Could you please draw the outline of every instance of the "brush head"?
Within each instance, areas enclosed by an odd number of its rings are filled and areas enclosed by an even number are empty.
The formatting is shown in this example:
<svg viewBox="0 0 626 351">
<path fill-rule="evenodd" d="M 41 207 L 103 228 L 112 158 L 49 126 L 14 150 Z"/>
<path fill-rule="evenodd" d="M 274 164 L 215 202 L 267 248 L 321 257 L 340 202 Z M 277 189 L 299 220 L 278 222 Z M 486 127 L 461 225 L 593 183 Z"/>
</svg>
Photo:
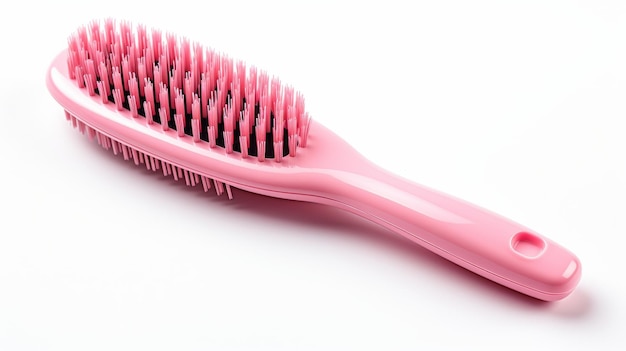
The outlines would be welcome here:
<svg viewBox="0 0 626 351">
<path fill-rule="evenodd" d="M 297 148 L 306 146 L 310 117 L 306 111 L 302 94 L 263 71 L 193 42 L 188 39 L 140 25 L 134 26 L 128 22 L 105 19 L 80 28 L 68 38 L 67 63 L 69 77 L 82 89 L 86 89 L 90 96 L 99 95 L 103 104 L 113 104 L 122 113 L 130 114 L 134 118 L 145 118 L 147 123 L 160 125 L 163 130 L 175 130 L 178 138 L 191 138 L 196 143 L 205 143 L 211 148 L 224 148 L 226 153 L 239 154 L 244 158 L 254 157 L 261 161 L 269 159 L 279 162 L 286 156 L 295 157 Z"/>
<path fill-rule="evenodd" d="M 191 186 L 202 184 L 206 192 L 213 186 L 218 195 L 225 193 L 232 197 L 230 187 L 284 199 L 324 202 L 318 193 L 333 176 L 323 170 L 355 170 L 365 159 L 336 134 L 310 118 L 305 109 L 302 95 L 264 72 L 182 38 L 138 25 L 135 30 L 129 23 L 109 19 L 82 27 L 69 37 L 69 48 L 60 52 L 52 61 L 46 76 L 48 91 L 66 111 L 66 117 L 74 127 L 106 149 L 154 172 L 160 171 Z M 307 137 L 309 129 L 313 130 L 312 137 Z"/>
</svg>

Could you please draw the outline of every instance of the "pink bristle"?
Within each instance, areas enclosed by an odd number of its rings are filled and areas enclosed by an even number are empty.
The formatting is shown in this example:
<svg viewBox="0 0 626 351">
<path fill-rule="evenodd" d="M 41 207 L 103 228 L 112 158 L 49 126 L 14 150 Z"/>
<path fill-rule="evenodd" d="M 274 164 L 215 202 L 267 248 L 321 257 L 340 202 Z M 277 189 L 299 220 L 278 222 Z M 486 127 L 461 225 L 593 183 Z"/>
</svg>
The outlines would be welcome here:
<svg viewBox="0 0 626 351">
<path fill-rule="evenodd" d="M 275 111 L 273 133 L 274 142 L 282 141 L 283 137 L 284 136 L 282 132 L 284 128 L 284 111 L 281 109 Z"/>
<path fill-rule="evenodd" d="M 254 66 L 250 66 L 248 74 L 248 78 L 246 82 L 246 90 L 247 88 L 246 94 L 253 94 L 254 101 L 258 101 L 259 97 L 258 95 L 257 84 L 257 78 L 258 80 L 257 72 L 257 68 Z"/>
<path fill-rule="evenodd" d="M 275 124 L 273 128 L 273 135 L 274 159 L 277 163 L 282 161 L 283 141 L 284 137 L 283 132 L 284 127 L 283 112 L 282 110 L 277 110 L 277 115 L 274 120 Z"/>
<path fill-rule="evenodd" d="M 155 171 L 152 169 L 152 165 L 150 161 L 151 157 L 146 153 L 144 153 L 143 156 L 144 161 L 144 165 L 145 165 L 147 170 Z"/>
<path fill-rule="evenodd" d="M 114 141 L 112 143 L 112 150 L 114 155 L 117 155 L 119 152 L 119 147 L 118 149 L 119 145 L 118 142 Z"/>
<path fill-rule="evenodd" d="M 261 118 L 257 123 L 255 127 L 255 134 L 257 142 L 257 152 L 259 161 L 263 162 L 265 160 L 266 148 L 266 134 L 265 121 Z"/>
<path fill-rule="evenodd" d="M 295 118 L 294 107 L 290 107 L 289 110 L 294 117 L 289 118 L 287 122 L 288 126 L 288 135 L 289 151 L 289 155 L 293 158 L 296 154 L 296 146 L 298 141 L 297 126 L 297 119 Z"/>
<path fill-rule="evenodd" d="M 173 33 L 167 33 L 166 35 L 167 51 L 167 55 L 171 58 L 177 57 L 177 53 L 178 41 L 176 37 Z M 171 61 L 167 63 L 171 64 Z"/>
<path fill-rule="evenodd" d="M 225 77 L 221 77 L 220 79 L 219 77 L 217 84 L 218 84 L 217 97 L 216 105 L 217 109 L 218 121 L 222 123 L 222 119 L 221 117 L 223 114 L 223 110 L 226 103 L 227 94 L 226 79 Z"/>
<path fill-rule="evenodd" d="M 254 115 L 254 103 L 249 104 L 251 103 L 246 102 L 244 106 L 244 110 L 242 112 L 242 117 L 245 121 L 244 126 L 241 128 L 243 129 L 244 127 L 246 132 L 241 134 L 247 135 L 251 135 L 255 120 Z"/>
<path fill-rule="evenodd" d="M 224 122 L 224 129 L 223 134 L 226 151 L 228 153 L 233 153 L 234 133 L 234 117 L 232 105 L 228 105 L 224 111 L 223 124 Z"/>
<path fill-rule="evenodd" d="M 247 128 L 251 131 L 255 123 L 255 103 L 253 97 L 254 93 L 250 93 L 248 98 L 246 98 L 246 100 L 243 113 L 244 113 L 247 123 Z"/>
<path fill-rule="evenodd" d="M 168 164 L 164 163 L 166 162 L 161 160 L 161 167 L 163 175 L 164 176 L 165 176 L 169 175 L 168 170 Z"/>
<path fill-rule="evenodd" d="M 218 128 L 218 111 L 215 105 L 215 99 L 210 99 L 208 105 L 209 105 L 208 112 L 208 125 L 207 129 L 209 142 L 209 147 L 215 147 L 216 143 Z"/>
<path fill-rule="evenodd" d="M 200 103 L 201 111 L 201 116 L 205 119 L 208 115 L 208 99 L 209 95 L 208 88 L 209 87 L 208 80 L 206 77 L 206 73 L 203 73 L 200 79 L 201 89 L 201 99 Z"/>
<path fill-rule="evenodd" d="M 140 163 L 138 153 L 136 149 L 132 148 L 131 149 L 131 153 L 133 161 L 136 164 L 134 165 L 139 165 Z"/>
<path fill-rule="evenodd" d="M 233 62 L 231 58 L 223 56 L 219 56 L 219 71 L 218 73 L 219 77 L 222 81 L 223 87 L 226 88 L 230 87 L 231 83 L 233 67 Z"/>
<path fill-rule="evenodd" d="M 169 69 L 170 65 L 169 56 L 168 56 L 166 51 L 163 51 L 161 55 L 159 62 L 159 66 L 161 67 L 160 72 L 161 70 L 161 81 L 167 84 L 169 75 Z"/>
<path fill-rule="evenodd" d="M 165 83 L 161 83 L 160 86 L 160 101 L 161 107 L 164 111 L 166 118 L 166 119 L 161 118 L 161 123 L 165 125 L 166 125 L 170 118 L 170 111 L 169 96 L 168 89 Z"/>
<path fill-rule="evenodd" d="M 139 103 L 135 96 L 133 95 L 128 95 L 128 100 L 131 113 L 131 115 L 133 118 L 137 118 L 138 116 L 138 108 L 137 104 Z"/>
<path fill-rule="evenodd" d="M 217 195 L 219 196 L 223 193 L 224 189 L 224 185 L 223 183 L 216 180 L 214 180 L 214 184 L 216 192 Z"/>
<path fill-rule="evenodd" d="M 141 97 L 145 97 L 144 83 L 143 85 L 144 80 L 147 76 L 146 72 L 146 68 L 145 57 L 141 57 L 139 60 L 137 67 L 137 81 L 143 83 L 139 85 L 139 93 Z"/>
<path fill-rule="evenodd" d="M 134 43 L 134 37 L 131 37 L 131 44 L 127 49 L 127 54 L 130 72 L 132 72 L 136 73 L 137 71 L 137 55 L 138 57 L 137 49 Z"/>
<path fill-rule="evenodd" d="M 233 198 L 232 192 L 231 188 L 229 184 L 225 183 L 225 186 L 227 194 L 229 199 L 232 200 Z"/>
<path fill-rule="evenodd" d="M 193 141 L 195 142 L 199 142 L 200 140 L 200 138 L 201 124 L 199 119 L 192 119 L 191 123 L 193 136 Z"/>
<path fill-rule="evenodd" d="M 99 69 L 100 65 L 102 65 L 102 64 L 106 66 L 105 56 L 106 56 L 104 52 L 98 50 L 98 51 L 95 52 L 94 66 Z M 98 78 L 102 78 L 99 73 L 99 70 L 98 73 Z"/>
<path fill-rule="evenodd" d="M 302 140 L 303 136 L 302 134 L 304 130 L 305 136 L 308 132 L 308 115 L 305 115 L 304 98 L 302 94 L 296 92 L 295 103 L 295 111 L 297 120 L 298 132 L 300 136 L 299 140 Z M 307 145 L 305 141 L 298 146 L 304 147 Z M 307 127 L 305 128 L 305 124 Z"/>
<path fill-rule="evenodd" d="M 76 53 L 70 50 L 68 52 L 68 59 L 67 63 L 68 73 L 70 79 L 76 79 L 76 70 L 77 66 L 76 59 Z"/>
<path fill-rule="evenodd" d="M 242 157 L 247 158 L 248 156 L 249 140 L 248 136 L 240 135 L 239 138 L 240 149 L 241 151 Z"/>
<path fill-rule="evenodd" d="M 113 92 L 114 103 L 116 104 L 116 108 L 120 111 L 124 109 L 123 104 L 123 94 L 121 90 L 119 89 L 114 89 Z"/>
<path fill-rule="evenodd" d="M 230 90 L 231 96 L 231 102 L 234 111 L 240 111 L 241 109 L 241 96 L 240 98 L 241 91 L 239 85 L 238 80 L 234 80 L 232 81 Z M 237 73 L 235 73 L 236 77 Z"/>
<path fill-rule="evenodd" d="M 80 48 L 84 48 L 83 45 L 86 45 L 89 41 L 89 37 L 87 32 L 87 28 L 85 26 L 81 26 L 77 31 L 77 36 L 79 39 L 79 43 L 81 44 Z"/>
<path fill-rule="evenodd" d="M 155 97 L 155 101 L 160 104 L 160 97 L 161 81 L 161 77 L 160 68 L 159 66 L 155 64 L 153 68 L 154 74 L 153 73 L 154 81 Z"/>
<path fill-rule="evenodd" d="M 104 85 L 102 81 L 98 81 L 97 84 L 97 88 L 99 96 L 100 95 L 102 103 L 105 104 L 106 104 L 109 102 L 107 96 L 104 86 Z"/>
<path fill-rule="evenodd" d="M 294 101 L 294 91 L 293 87 L 289 86 L 285 86 L 283 92 L 284 97 L 283 106 L 283 110 L 287 112 L 288 108 L 293 105 Z"/>
<path fill-rule="evenodd" d="M 93 81 L 92 76 L 91 74 L 85 74 L 84 77 L 85 85 L 90 96 L 96 95 L 95 94 L 94 88 L 95 89 Z"/>
<path fill-rule="evenodd" d="M 238 83 L 239 88 L 240 86 L 241 92 L 243 94 L 245 90 L 246 84 L 246 67 L 244 62 L 239 60 L 238 60 L 236 64 L 237 71 L 239 80 Z M 239 98 L 243 98 L 243 96 L 244 95 L 240 95 Z"/>
<path fill-rule="evenodd" d="M 208 192 L 208 191 L 211 187 L 209 179 L 207 177 L 201 176 L 201 180 L 203 187 L 204 192 Z"/>
<path fill-rule="evenodd" d="M 179 170 L 178 167 L 172 165 L 172 170 L 171 174 L 172 176 L 175 181 L 178 181 L 179 178 L 178 171 Z"/>
<path fill-rule="evenodd" d="M 188 173 L 189 182 L 190 183 L 187 185 L 192 187 L 196 185 L 195 176 L 196 175 L 192 172 L 190 171 L 186 172 Z"/>
<path fill-rule="evenodd" d="M 104 23 L 105 31 L 107 39 L 107 47 L 111 45 L 113 43 L 115 34 L 115 29 L 116 25 L 114 20 L 111 18 L 105 18 Z"/>
<path fill-rule="evenodd" d="M 191 107 L 192 113 L 192 130 L 193 138 L 194 142 L 200 142 L 200 128 L 201 122 L 200 101 L 197 95 L 194 92 L 193 97 L 193 102 Z"/>
<path fill-rule="evenodd" d="M 85 65 L 85 60 L 89 59 L 88 58 L 88 53 L 86 47 L 89 44 L 85 42 L 80 44 L 77 51 L 80 65 L 83 66 Z"/>
<path fill-rule="evenodd" d="M 84 134 L 85 132 L 86 124 L 79 120 L 77 120 L 78 124 L 78 129 L 81 134 Z"/>
<path fill-rule="evenodd" d="M 185 135 L 184 131 L 185 123 L 185 119 L 184 115 L 179 114 L 175 114 L 174 117 L 175 124 L 176 126 L 177 134 L 179 137 L 183 137 Z"/>
<path fill-rule="evenodd" d="M 278 109 L 276 106 L 276 102 L 279 97 L 280 93 L 280 82 L 278 78 L 276 77 L 272 77 L 270 83 L 269 91 L 269 95 L 270 109 L 276 112 Z"/>
<path fill-rule="evenodd" d="M 302 126 L 300 127 L 299 140 L 299 146 L 303 147 L 304 149 L 307 145 L 307 140 L 311 119 L 308 115 L 308 113 L 304 113 L 302 120 Z"/>
<path fill-rule="evenodd" d="M 122 59 L 122 72 L 121 72 L 123 77 L 130 77 L 130 65 L 128 56 L 124 56 Z M 128 83 L 128 79 L 123 79 L 123 86 L 124 90 L 128 90 L 129 88 Z"/>
<path fill-rule="evenodd" d="M 149 46 L 144 50 L 145 66 L 146 72 L 146 76 L 151 79 L 154 79 L 153 72 L 152 68 L 153 68 L 155 63 L 153 50 L 151 46 Z"/>
<path fill-rule="evenodd" d="M 184 80 L 184 92 L 186 109 L 187 111 L 191 111 L 191 107 L 193 96 L 193 84 L 191 76 L 192 75 L 188 72 Z"/>
<path fill-rule="evenodd" d="M 183 89 L 183 83 L 184 79 L 185 71 L 183 67 L 183 61 L 179 59 L 174 62 L 173 78 L 174 78 L 173 84 L 172 82 L 169 83 L 174 85 L 175 87 L 179 89 Z"/>
<path fill-rule="evenodd" d="M 189 172 L 186 170 L 184 170 L 183 175 L 184 175 L 184 179 L 187 186 L 190 186 L 191 185 L 190 182 Z"/>
<path fill-rule="evenodd" d="M 68 73 L 71 79 L 76 79 L 75 72 L 76 68 L 79 64 L 79 60 L 78 53 L 79 50 L 77 42 L 78 40 L 74 35 L 68 38 L 67 61 Z"/>
<path fill-rule="evenodd" d="M 109 72 L 105 63 L 103 62 L 102 61 L 99 68 L 99 72 L 102 84 L 103 89 L 101 92 L 99 88 L 99 90 L 101 95 L 105 95 L 103 97 L 103 101 L 104 103 L 108 102 L 108 97 L 110 94 Z"/>
<path fill-rule="evenodd" d="M 241 117 L 239 120 L 239 124 L 240 134 L 239 141 L 242 157 L 248 157 L 249 142 L 250 128 L 248 118 L 249 118 L 245 110 L 241 112 Z"/>
<path fill-rule="evenodd" d="M 132 35 L 130 22 L 125 21 L 121 21 L 120 24 L 118 40 L 123 51 L 123 54 L 127 54 L 126 48 L 130 45 L 130 39 Z"/>
<path fill-rule="evenodd" d="M 145 154 L 143 154 L 143 158 L 144 162 L 145 165 L 147 170 L 151 170 L 151 165 L 149 161 L 150 159 L 149 155 Z"/>
<path fill-rule="evenodd" d="M 144 101 L 143 105 L 144 111 L 145 116 L 146 114 L 146 120 L 148 124 L 153 124 L 154 122 L 153 117 L 153 113 L 151 105 L 148 101 Z"/>
<path fill-rule="evenodd" d="M 95 87 L 96 85 L 97 79 L 95 65 L 93 60 L 89 59 L 85 61 L 86 76 L 87 74 L 90 78 L 90 82 L 89 86 L 91 87 Z"/>
<path fill-rule="evenodd" d="M 152 43 L 151 48 L 153 52 L 155 58 L 157 58 L 161 55 L 162 43 L 162 34 L 160 30 L 156 29 L 152 29 L 151 33 Z"/>
<path fill-rule="evenodd" d="M 188 133 L 196 143 L 208 142 L 211 147 L 222 146 L 229 153 L 239 152 L 242 157 L 250 157 L 249 150 L 254 150 L 256 158 L 263 162 L 266 157 L 266 135 L 271 136 L 270 144 L 276 161 L 281 161 L 284 152 L 295 157 L 297 148 L 306 146 L 310 118 L 304 107 L 304 98 L 290 86 L 283 86 L 280 80 L 253 66 L 247 68 L 242 61 L 236 60 L 184 38 L 141 26 L 133 28 L 128 22 L 118 22 L 108 19 L 101 23 L 95 22 L 78 30 L 68 41 L 67 65 L 70 77 L 74 77 L 81 88 L 87 88 L 90 94 L 98 94 L 105 105 L 111 98 L 118 110 L 129 109 L 130 115 L 147 118 L 146 123 L 160 123 L 165 131 L 169 129 L 170 111 L 174 111 L 177 116 L 174 120 L 178 135 L 182 137 Z M 217 136 L 218 130 L 224 130 L 224 135 Z M 185 132 L 185 123 L 192 123 Z M 256 147 L 249 145 L 256 138 Z M 208 130 L 201 131 L 203 124 Z M 153 118 L 158 112 L 158 119 Z"/>
<path fill-rule="evenodd" d="M 145 78 L 144 81 L 144 85 L 145 99 L 146 103 L 150 106 L 150 113 L 146 112 L 145 111 L 145 116 L 150 118 L 154 117 L 156 111 L 156 107 L 154 95 L 153 85 L 150 80 L 149 78 Z"/>
<path fill-rule="evenodd" d="M 166 109 L 162 107 L 160 107 L 159 110 L 159 116 L 161 123 L 162 128 L 165 132 L 166 131 L 169 129 L 169 121 L 168 112 L 166 112 Z"/>
<path fill-rule="evenodd" d="M 72 124 L 72 125 L 75 129 L 77 126 L 77 121 L 75 117 L 76 116 L 74 116 L 70 114 L 70 120 Z"/>
<path fill-rule="evenodd" d="M 145 25 L 141 24 L 139 25 L 138 25 L 136 30 L 137 36 L 136 46 L 138 51 L 142 53 L 147 46 L 148 44 L 147 34 Z"/>
<path fill-rule="evenodd" d="M 184 72 L 189 71 L 191 67 L 191 48 L 190 43 L 188 38 L 184 37 L 183 37 L 181 42 L 180 43 L 180 54 L 179 54 L 182 67 L 181 67 Z"/>
<path fill-rule="evenodd" d="M 182 116 L 185 116 L 185 111 L 184 95 L 181 89 L 175 89 L 175 108 L 176 114 L 178 114 Z"/>
<path fill-rule="evenodd" d="M 96 133 L 95 129 L 91 128 L 92 127 L 87 126 L 87 136 L 90 141 L 93 141 L 95 137 Z"/>
<path fill-rule="evenodd" d="M 202 73 L 202 70 L 204 66 L 203 47 L 197 43 L 193 44 L 194 55 L 192 63 L 193 67 L 192 71 L 194 80 L 196 83 L 200 82 L 200 78 Z"/>
<path fill-rule="evenodd" d="M 130 157 L 129 156 L 129 150 L 127 146 L 126 145 L 122 145 L 122 151 L 123 157 L 125 161 L 128 161 Z"/>
<path fill-rule="evenodd" d="M 100 36 L 100 23 L 101 22 L 93 20 L 95 21 L 91 21 L 88 25 L 91 39 L 94 41 L 98 42 L 97 41 L 92 39 L 98 38 L 99 40 Z"/>
<path fill-rule="evenodd" d="M 207 68 L 205 72 L 209 74 L 207 74 L 209 86 L 209 91 L 213 92 L 217 87 L 220 59 L 218 55 L 212 50 L 207 50 L 205 54 L 207 55 Z"/>
<path fill-rule="evenodd" d="M 125 90 L 124 85 L 122 80 L 122 76 L 120 71 L 119 66 L 113 66 L 112 68 L 112 72 L 113 84 L 115 89 L 121 91 Z"/>
<path fill-rule="evenodd" d="M 134 99 L 134 104 L 135 108 L 139 108 L 140 106 L 139 84 L 136 76 L 135 73 L 131 73 L 130 76 L 128 84 L 129 84 L 129 90 L 130 94 Z"/>
<path fill-rule="evenodd" d="M 158 159 L 154 157 L 151 157 L 151 162 L 153 166 L 154 171 L 160 169 L 160 163 Z"/>
<path fill-rule="evenodd" d="M 105 51 L 109 46 L 110 44 L 107 34 L 106 29 L 101 31 L 100 32 L 100 36 L 99 41 L 100 47 L 99 47 L 101 51 Z"/>
<path fill-rule="evenodd" d="M 87 42 L 87 46 L 86 50 L 89 58 L 86 60 L 90 60 L 92 61 L 96 60 L 97 56 L 96 54 L 97 50 L 96 45 L 97 47 L 97 43 L 96 41 L 92 41 L 88 43 Z"/>
<path fill-rule="evenodd" d="M 119 43 L 113 43 L 112 46 L 112 51 L 109 56 L 109 60 L 110 60 L 112 66 L 121 67 L 122 58 L 121 53 L 121 47 Z"/>
<path fill-rule="evenodd" d="M 178 87 L 175 82 L 176 68 L 174 67 L 172 72 L 169 74 L 169 78 L 165 82 L 169 81 L 169 91 L 170 93 L 168 99 L 172 102 L 174 102 L 176 97 L 176 92 L 178 88 Z"/>
</svg>

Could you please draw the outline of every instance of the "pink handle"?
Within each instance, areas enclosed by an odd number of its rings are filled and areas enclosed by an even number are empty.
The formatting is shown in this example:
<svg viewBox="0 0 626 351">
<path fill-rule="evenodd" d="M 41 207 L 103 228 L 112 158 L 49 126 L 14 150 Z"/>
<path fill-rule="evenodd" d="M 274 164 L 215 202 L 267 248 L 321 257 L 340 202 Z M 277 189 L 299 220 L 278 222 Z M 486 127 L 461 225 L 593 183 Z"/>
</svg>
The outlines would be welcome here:
<svg viewBox="0 0 626 351">
<path fill-rule="evenodd" d="M 576 256 L 564 248 L 550 240 L 517 223 L 474 205 L 401 178 L 372 165 L 367 167 L 362 166 L 358 173 L 337 170 L 328 174 L 335 180 L 327 182 L 334 199 L 340 202 L 342 207 L 376 222 L 450 260 L 476 273 L 510 288 L 540 299 L 550 301 L 565 298 L 575 287 L 581 275 L 580 264 Z"/>
</svg>

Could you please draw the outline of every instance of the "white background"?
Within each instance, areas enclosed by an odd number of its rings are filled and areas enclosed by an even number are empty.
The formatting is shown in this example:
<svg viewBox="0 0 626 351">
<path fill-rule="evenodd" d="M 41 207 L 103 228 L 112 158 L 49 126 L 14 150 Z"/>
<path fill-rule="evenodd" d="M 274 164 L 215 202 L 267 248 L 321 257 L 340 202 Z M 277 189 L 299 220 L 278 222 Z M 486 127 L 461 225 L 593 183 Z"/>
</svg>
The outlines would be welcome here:
<svg viewBox="0 0 626 351">
<path fill-rule="evenodd" d="M 348 350 L 517 349 L 626 350 L 626 286 L 624 273 L 626 173 L 626 3 L 622 1 L 475 1 L 291 2 L 149 2 L 121 1 L 42 4 L 19 1 L 0 13 L 2 44 L 0 98 L 0 160 L 0 350 Z M 78 26 L 105 16 L 125 18 L 182 34 L 270 71 L 302 91 L 314 118 L 337 132 L 373 161 L 403 176 L 482 205 L 539 231 L 577 253 L 583 264 L 583 278 L 576 292 L 558 303 L 542 303 L 497 286 L 349 214 L 317 205 L 282 201 L 237 191 L 232 201 L 186 187 L 114 157 L 70 128 L 43 84 L 47 65 Z"/>
</svg>

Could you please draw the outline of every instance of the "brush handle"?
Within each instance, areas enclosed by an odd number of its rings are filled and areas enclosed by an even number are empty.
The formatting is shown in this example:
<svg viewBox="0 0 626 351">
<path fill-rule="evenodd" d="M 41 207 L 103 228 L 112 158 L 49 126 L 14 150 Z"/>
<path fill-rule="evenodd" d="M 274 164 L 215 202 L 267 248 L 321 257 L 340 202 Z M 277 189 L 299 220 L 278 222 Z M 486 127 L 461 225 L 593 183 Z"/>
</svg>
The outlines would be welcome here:
<svg viewBox="0 0 626 351">
<path fill-rule="evenodd" d="M 399 177 L 372 165 L 366 167 L 362 165 L 359 172 L 341 171 L 332 172 L 329 183 L 334 198 L 342 207 L 382 225 L 408 239 L 469 270 L 503 285 L 536 298 L 549 301 L 564 298 L 574 289 L 580 277 L 580 263 L 572 253 L 545 237 L 515 222 L 477 206 Z"/>
</svg>

